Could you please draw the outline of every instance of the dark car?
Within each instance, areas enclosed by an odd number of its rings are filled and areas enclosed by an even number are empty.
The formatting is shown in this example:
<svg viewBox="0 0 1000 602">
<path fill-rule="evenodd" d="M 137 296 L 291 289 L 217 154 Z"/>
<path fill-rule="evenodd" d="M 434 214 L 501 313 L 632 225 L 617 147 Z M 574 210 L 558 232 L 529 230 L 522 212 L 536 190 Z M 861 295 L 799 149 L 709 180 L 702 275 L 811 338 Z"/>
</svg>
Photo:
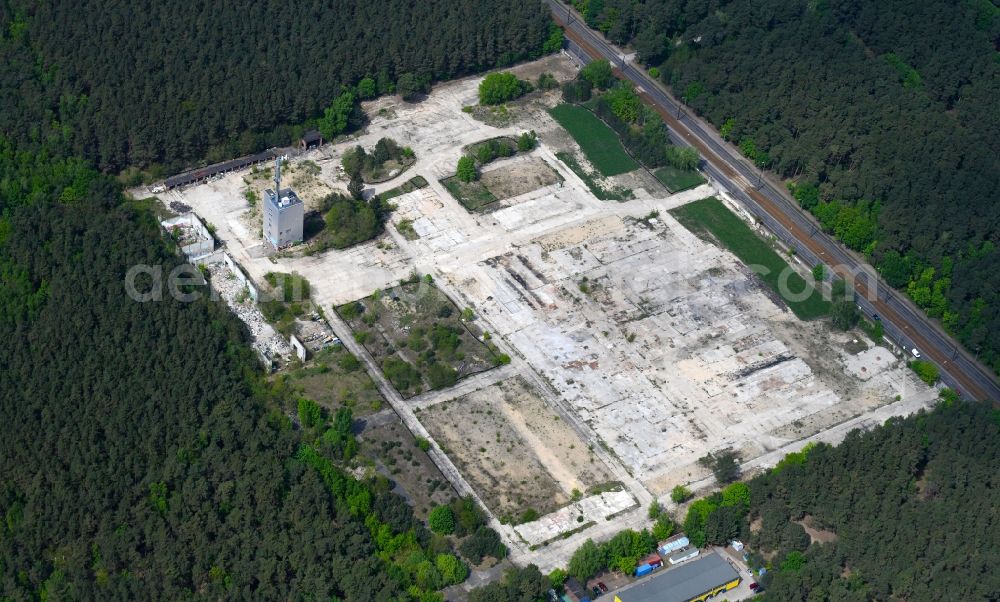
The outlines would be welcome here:
<svg viewBox="0 0 1000 602">
<path fill-rule="evenodd" d="M 608 587 L 602 582 L 598 582 L 597 585 L 600 589 L 602 592 L 607 593 L 608 591 Z"/>
<path fill-rule="evenodd" d="M 597 586 L 596 585 L 592 587 L 592 589 L 593 597 L 596 598 L 600 597 L 602 593 L 601 589 Z"/>
</svg>

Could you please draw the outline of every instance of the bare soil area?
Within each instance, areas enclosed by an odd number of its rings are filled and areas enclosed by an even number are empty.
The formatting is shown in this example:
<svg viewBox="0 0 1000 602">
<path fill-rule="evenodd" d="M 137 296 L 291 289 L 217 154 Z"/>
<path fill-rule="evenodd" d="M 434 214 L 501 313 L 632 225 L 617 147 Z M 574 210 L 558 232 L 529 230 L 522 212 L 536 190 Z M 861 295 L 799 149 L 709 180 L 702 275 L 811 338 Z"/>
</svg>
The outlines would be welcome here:
<svg viewBox="0 0 1000 602">
<path fill-rule="evenodd" d="M 512 162 L 504 162 L 493 170 L 482 172 L 481 179 L 484 186 L 499 200 L 515 197 L 559 182 L 561 177 L 542 158 L 532 157 L 527 160 Z"/>
<path fill-rule="evenodd" d="M 601 460 L 590 451 L 574 429 L 562 420 L 524 379 L 517 377 L 422 410 L 419 416 L 479 494 L 497 515 L 515 521 L 529 511 L 544 515 L 570 502 L 576 491 L 582 496 L 588 489 L 611 480 L 610 473 Z"/>
<path fill-rule="evenodd" d="M 796 521 L 792 521 L 803 527 L 803 528 L 810 537 L 812 543 L 827 543 L 837 541 L 838 536 L 835 532 L 818 528 L 813 525 L 813 517 L 807 514 L 802 520 Z"/>
<path fill-rule="evenodd" d="M 551 73 L 560 83 L 572 79 L 576 76 L 577 72 L 576 65 L 572 62 L 567 60 L 559 54 L 555 54 L 538 60 L 524 63 L 515 66 L 504 71 L 510 71 L 520 79 L 531 81 L 533 84 L 542 73 Z"/>
</svg>

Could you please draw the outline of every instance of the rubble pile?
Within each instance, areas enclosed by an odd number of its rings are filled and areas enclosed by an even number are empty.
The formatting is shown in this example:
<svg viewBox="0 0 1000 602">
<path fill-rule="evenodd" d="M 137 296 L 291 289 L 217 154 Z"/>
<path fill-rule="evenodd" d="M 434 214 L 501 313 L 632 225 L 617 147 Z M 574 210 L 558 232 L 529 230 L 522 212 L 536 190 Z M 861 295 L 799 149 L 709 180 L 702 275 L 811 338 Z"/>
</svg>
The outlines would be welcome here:
<svg viewBox="0 0 1000 602">
<path fill-rule="evenodd" d="M 239 280 L 232 275 L 224 263 L 217 263 L 208 267 L 213 288 L 219 296 L 223 299 L 238 318 L 246 324 L 253 338 L 253 347 L 261 352 L 267 357 L 273 359 L 279 356 L 286 359 L 294 356 L 289 344 L 264 318 L 256 304 Z"/>
</svg>

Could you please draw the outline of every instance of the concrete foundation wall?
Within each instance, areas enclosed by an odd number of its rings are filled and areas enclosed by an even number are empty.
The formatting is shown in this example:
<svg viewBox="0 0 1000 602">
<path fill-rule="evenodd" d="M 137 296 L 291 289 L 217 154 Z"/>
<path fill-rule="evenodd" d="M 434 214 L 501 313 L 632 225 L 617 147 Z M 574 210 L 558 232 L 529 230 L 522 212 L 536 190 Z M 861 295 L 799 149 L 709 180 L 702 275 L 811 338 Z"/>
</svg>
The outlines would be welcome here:
<svg viewBox="0 0 1000 602">
<path fill-rule="evenodd" d="M 224 256 L 224 262 L 230 270 L 243 285 L 248 289 L 250 296 L 255 302 L 258 301 L 258 291 L 257 287 L 249 277 L 244 273 L 242 269 L 227 252 Z"/>
<path fill-rule="evenodd" d="M 307 350 L 304 344 L 303 344 L 294 334 L 290 336 L 290 341 L 289 341 L 299 360 L 305 362 L 308 356 Z"/>
<path fill-rule="evenodd" d="M 194 213 L 190 212 L 161 222 L 162 226 L 169 231 L 175 227 L 179 227 L 190 230 L 197 241 L 179 247 L 189 261 L 194 261 L 212 253 L 215 248 L 214 238 L 202 221 Z"/>
</svg>

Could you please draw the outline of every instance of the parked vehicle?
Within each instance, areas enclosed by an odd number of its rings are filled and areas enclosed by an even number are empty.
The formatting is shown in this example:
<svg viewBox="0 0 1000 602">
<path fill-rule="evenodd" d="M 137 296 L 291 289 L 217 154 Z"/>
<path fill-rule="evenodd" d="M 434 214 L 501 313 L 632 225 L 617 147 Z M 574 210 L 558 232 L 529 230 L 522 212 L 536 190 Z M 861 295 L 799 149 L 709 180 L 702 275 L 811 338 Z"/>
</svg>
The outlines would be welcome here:
<svg viewBox="0 0 1000 602">
<path fill-rule="evenodd" d="M 609 591 L 607 586 L 602 582 L 598 582 L 597 585 L 600 589 L 602 592 L 606 593 Z"/>
<path fill-rule="evenodd" d="M 919 359 L 922 357 L 920 352 L 917 348 L 913 347 L 911 351 L 912 355 L 917 359 Z"/>
</svg>

